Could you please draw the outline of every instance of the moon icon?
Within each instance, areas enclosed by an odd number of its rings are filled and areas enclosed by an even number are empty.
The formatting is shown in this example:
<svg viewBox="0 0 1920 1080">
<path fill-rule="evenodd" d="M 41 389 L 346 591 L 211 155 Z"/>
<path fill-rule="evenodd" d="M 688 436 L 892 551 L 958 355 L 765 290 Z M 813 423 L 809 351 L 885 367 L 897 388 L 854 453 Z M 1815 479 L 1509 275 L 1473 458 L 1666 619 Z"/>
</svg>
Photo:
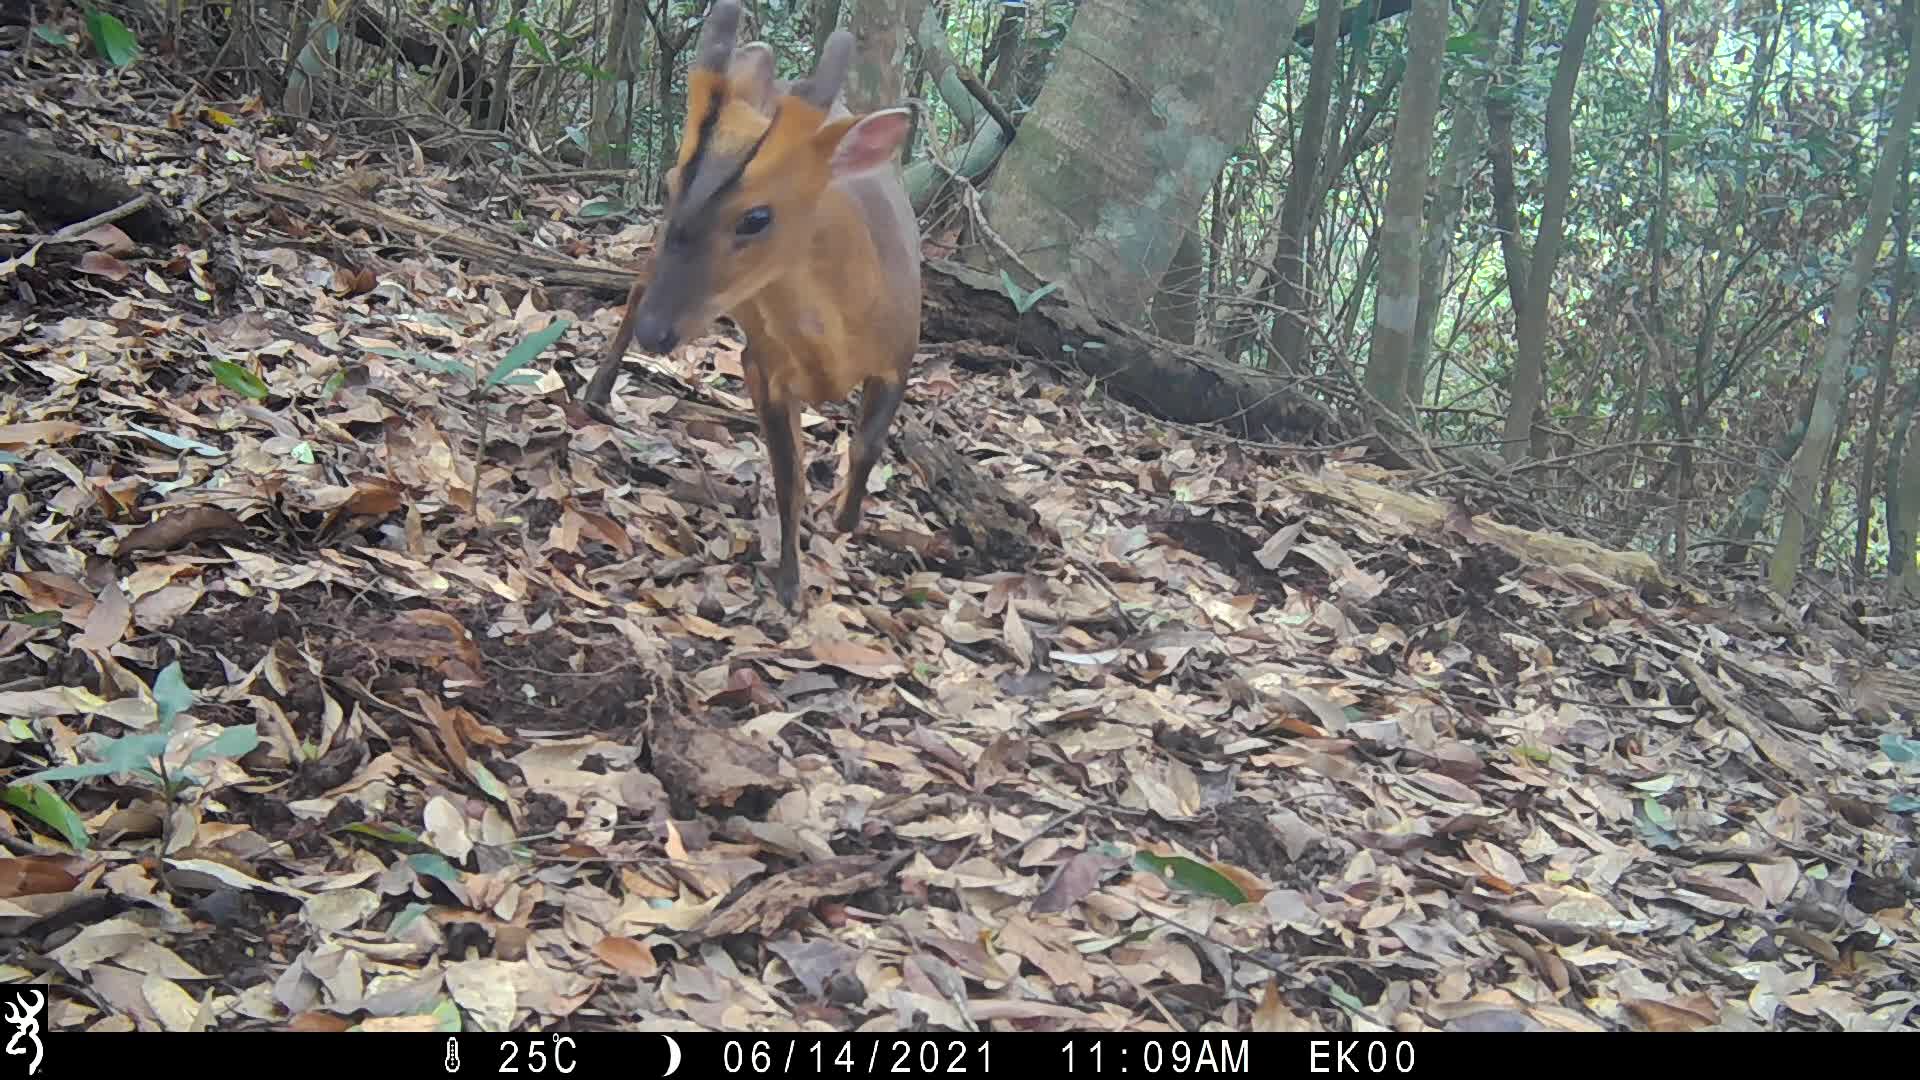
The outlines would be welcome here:
<svg viewBox="0 0 1920 1080">
<path fill-rule="evenodd" d="M 667 1043 L 668 1051 L 668 1065 L 662 1077 L 671 1077 L 681 1065 L 682 1059 L 682 1053 L 676 1041 L 669 1035 L 663 1035 Z"/>
</svg>

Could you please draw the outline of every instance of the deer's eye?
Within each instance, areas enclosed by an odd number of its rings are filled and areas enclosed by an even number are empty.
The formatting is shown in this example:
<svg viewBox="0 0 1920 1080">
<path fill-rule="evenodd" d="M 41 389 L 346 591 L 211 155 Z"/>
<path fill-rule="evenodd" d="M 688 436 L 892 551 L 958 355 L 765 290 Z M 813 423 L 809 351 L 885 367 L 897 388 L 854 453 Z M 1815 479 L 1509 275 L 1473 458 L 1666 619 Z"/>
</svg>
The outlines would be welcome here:
<svg viewBox="0 0 1920 1080">
<path fill-rule="evenodd" d="M 736 234 L 742 236 L 751 236 L 759 234 L 769 227 L 773 217 L 771 209 L 765 206 L 760 206 L 747 211 L 740 219 L 736 226 Z"/>
</svg>

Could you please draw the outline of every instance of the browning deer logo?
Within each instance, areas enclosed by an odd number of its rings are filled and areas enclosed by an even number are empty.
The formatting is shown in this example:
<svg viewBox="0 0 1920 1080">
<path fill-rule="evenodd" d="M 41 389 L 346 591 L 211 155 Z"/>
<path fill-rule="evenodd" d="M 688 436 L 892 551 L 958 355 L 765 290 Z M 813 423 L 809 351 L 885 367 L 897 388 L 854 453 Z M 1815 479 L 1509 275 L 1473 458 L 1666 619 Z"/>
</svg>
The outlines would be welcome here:
<svg viewBox="0 0 1920 1080">
<path fill-rule="evenodd" d="M 46 1003 L 46 996 L 39 988 L 29 992 L 13 991 L 11 999 L 5 1003 L 5 1021 L 16 1029 L 4 1047 L 6 1055 L 17 1056 L 31 1053 L 32 1057 L 27 1069 L 27 1076 L 35 1075 L 42 1060 L 43 1048 L 40 1037 L 40 1024 L 39 1015 Z"/>
</svg>

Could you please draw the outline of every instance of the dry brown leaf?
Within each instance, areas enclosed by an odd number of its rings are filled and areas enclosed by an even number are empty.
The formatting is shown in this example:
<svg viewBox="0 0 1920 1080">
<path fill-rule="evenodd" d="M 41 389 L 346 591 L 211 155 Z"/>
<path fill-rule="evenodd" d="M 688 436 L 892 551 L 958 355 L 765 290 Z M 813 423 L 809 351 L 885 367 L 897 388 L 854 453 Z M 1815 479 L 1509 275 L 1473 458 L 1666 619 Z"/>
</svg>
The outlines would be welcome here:
<svg viewBox="0 0 1920 1080">
<path fill-rule="evenodd" d="M 0 859 L 0 898 L 10 899 L 23 896 L 66 892 L 78 887 L 81 879 L 73 873 L 68 864 L 73 861 L 62 857 L 32 856 Z"/>
<path fill-rule="evenodd" d="M 24 423 L 0 424 L 0 450 L 19 451 L 41 446 L 55 446 L 68 441 L 81 433 L 84 429 L 81 425 L 66 421 L 42 421 Z"/>
<path fill-rule="evenodd" d="M 115 282 L 123 280 L 134 273 L 134 269 L 121 260 L 106 252 L 98 250 L 83 253 L 77 264 L 79 269 L 84 273 L 105 278 Z"/>
<path fill-rule="evenodd" d="M 72 642 L 74 648 L 94 652 L 108 652 L 121 641 L 132 621 L 131 604 L 116 580 L 102 589 L 86 618 L 82 633 L 75 636 Z"/>
<path fill-rule="evenodd" d="M 845 640 L 814 641 L 810 650 L 815 660 L 865 678 L 876 679 L 888 679 L 904 674 L 906 669 L 898 658 L 886 650 Z"/>
<path fill-rule="evenodd" d="M 631 938 L 610 935 L 601 939 L 594 947 L 594 953 L 600 960 L 621 973 L 642 979 L 652 979 L 658 972 L 659 966 L 652 949 Z"/>
<path fill-rule="evenodd" d="M 886 860 L 864 856 L 841 856 L 803 865 L 760 881 L 682 938 L 688 945 L 737 933 L 773 934 L 792 916 L 823 900 L 847 896 L 884 885 L 907 855 Z"/>
<path fill-rule="evenodd" d="M 243 540 L 247 535 L 247 528 L 239 518 L 227 510 L 212 506 L 195 506 L 172 511 L 133 530 L 122 539 L 116 550 L 117 555 L 122 558 L 144 551 L 173 551 L 203 539 Z"/>
</svg>

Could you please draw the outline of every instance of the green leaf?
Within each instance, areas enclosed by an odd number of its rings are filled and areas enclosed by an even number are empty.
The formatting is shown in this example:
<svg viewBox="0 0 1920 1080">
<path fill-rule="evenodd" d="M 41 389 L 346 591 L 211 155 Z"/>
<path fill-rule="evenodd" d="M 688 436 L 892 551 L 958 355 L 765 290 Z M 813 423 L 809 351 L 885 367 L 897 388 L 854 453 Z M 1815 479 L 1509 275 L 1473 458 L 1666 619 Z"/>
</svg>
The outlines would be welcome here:
<svg viewBox="0 0 1920 1080">
<path fill-rule="evenodd" d="M 33 34 L 45 43 L 58 47 L 64 47 L 71 44 L 71 40 L 57 27 L 49 24 L 38 23 L 33 26 Z"/>
<path fill-rule="evenodd" d="M 11 621 L 25 625 L 43 629 L 60 625 L 62 621 L 62 617 L 58 611 L 37 611 L 24 613 L 13 617 Z"/>
<path fill-rule="evenodd" d="M 593 220 L 608 217 L 624 211 L 625 207 L 621 204 L 612 200 L 597 200 L 583 205 L 576 215 L 582 219 Z"/>
<path fill-rule="evenodd" d="M 190 451 L 209 457 L 223 457 L 225 452 L 198 441 L 135 424 L 128 424 L 129 429 L 140 433 L 172 449 L 183 451 Z"/>
<path fill-rule="evenodd" d="M 394 919 L 387 930 L 390 937 L 397 938 L 411 922 L 430 912 L 432 907 L 423 903 L 415 902 L 407 905 Z"/>
<path fill-rule="evenodd" d="M 1024 304 L 1019 307 L 1022 314 L 1029 310 L 1041 300 L 1059 288 L 1059 281 L 1046 283 L 1026 296 Z"/>
<path fill-rule="evenodd" d="M 1545 765 L 1552 763 L 1552 755 L 1549 750 L 1525 744 L 1518 744 L 1510 749 L 1513 756 L 1538 765 Z"/>
<path fill-rule="evenodd" d="M 148 764 L 165 751 L 170 735 L 161 731 L 129 735 L 103 743 L 101 758 L 97 761 L 42 770 L 25 777 L 27 781 L 76 780 L 116 774 L 152 774 Z"/>
<path fill-rule="evenodd" d="M 258 746 L 260 742 L 256 723 L 226 726 L 215 739 L 194 749 L 186 759 L 189 764 L 216 756 L 230 760 L 241 758 Z"/>
<path fill-rule="evenodd" d="M 346 827 L 343 831 L 367 836 L 380 841 L 400 845 L 409 845 L 421 843 L 416 833 L 389 826 L 362 823 L 355 823 Z"/>
<path fill-rule="evenodd" d="M 1892 733 L 1887 733 L 1882 735 L 1879 741 L 1880 749 L 1891 760 L 1897 763 L 1910 763 L 1920 758 L 1920 743 L 1912 742 Z"/>
<path fill-rule="evenodd" d="M 1476 32 L 1471 31 L 1449 37 L 1445 46 L 1446 53 L 1456 56 L 1478 54 L 1488 49 L 1491 43 Z"/>
<path fill-rule="evenodd" d="M 169 727 L 176 716 L 192 707 L 195 693 L 186 684 L 180 663 L 176 660 L 163 669 L 155 679 L 152 689 L 160 722 L 163 727 Z"/>
<path fill-rule="evenodd" d="M 1006 295 L 1018 308 L 1024 295 L 1023 291 L 1005 270 L 1000 270 L 1000 276 Z"/>
<path fill-rule="evenodd" d="M 523 40 L 542 63 L 551 63 L 553 59 L 552 54 L 536 29 L 521 18 L 516 17 L 509 20 L 506 29 Z"/>
<path fill-rule="evenodd" d="M 62 834 L 72 848 L 83 851 L 88 849 L 90 841 L 84 820 L 64 799 L 47 787 L 35 784 L 8 785 L 0 795 L 0 801 L 41 820 Z"/>
<path fill-rule="evenodd" d="M 469 760 L 469 775 L 485 794 L 504 804 L 510 802 L 510 793 L 507 786 L 476 760 Z"/>
<path fill-rule="evenodd" d="M 1888 809 L 1892 812 L 1898 814 L 1910 813 L 1920 809 L 1920 796 L 1899 795 L 1889 800 Z"/>
<path fill-rule="evenodd" d="M 435 852 L 408 855 L 407 862 L 417 874 L 437 878 L 451 884 L 457 884 L 460 878 L 460 873 L 445 857 Z"/>
<path fill-rule="evenodd" d="M 539 356 L 542 352 L 561 337 L 570 326 L 570 320 L 557 319 L 545 329 L 523 340 L 509 352 L 487 377 L 486 385 L 497 385 L 504 379 Z"/>
<path fill-rule="evenodd" d="M 1236 905 L 1248 902 L 1248 898 L 1236 883 L 1208 866 L 1183 857 L 1166 858 L 1142 851 L 1134 855 L 1134 867 L 1155 874 L 1187 890 L 1218 898 Z"/>
<path fill-rule="evenodd" d="M 430 1014 L 436 1018 L 436 1032 L 452 1034 L 462 1032 L 462 1015 L 459 1009 L 451 999 L 442 997 L 435 1005 Z"/>
<path fill-rule="evenodd" d="M 210 367 L 217 382 L 228 389 L 254 400 L 264 400 L 269 394 L 268 387 L 259 377 L 239 365 L 223 360 L 211 360 Z"/>
<path fill-rule="evenodd" d="M 1323 989 L 1335 1002 L 1355 1015 L 1366 1016 L 1368 1011 L 1366 1003 L 1337 985 L 1333 985 L 1332 980 L 1328 980 L 1325 986 L 1316 983 L 1316 989 Z"/>
<path fill-rule="evenodd" d="M 89 34 L 102 56 L 115 66 L 123 68 L 131 64 L 139 52 L 139 45 L 131 32 L 120 20 L 111 14 L 94 9 L 87 9 L 86 20 Z"/>
<path fill-rule="evenodd" d="M 305 440 L 292 447 L 288 454 L 298 463 L 311 465 L 315 462 L 316 458 L 312 445 Z"/>
</svg>

